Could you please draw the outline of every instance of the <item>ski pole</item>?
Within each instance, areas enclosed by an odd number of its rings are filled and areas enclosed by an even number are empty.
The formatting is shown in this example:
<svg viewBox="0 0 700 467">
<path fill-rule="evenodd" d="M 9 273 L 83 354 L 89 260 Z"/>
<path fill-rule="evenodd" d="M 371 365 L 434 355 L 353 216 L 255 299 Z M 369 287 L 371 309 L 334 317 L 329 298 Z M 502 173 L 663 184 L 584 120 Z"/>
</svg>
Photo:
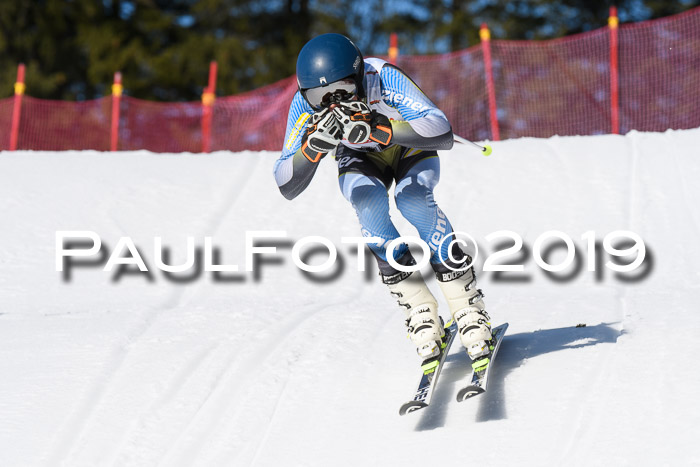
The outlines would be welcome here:
<svg viewBox="0 0 700 467">
<path fill-rule="evenodd" d="M 478 144 L 459 136 L 454 133 L 454 141 L 463 144 L 469 144 L 481 150 L 484 156 L 489 156 L 492 152 L 492 148 L 490 145 L 486 145 L 482 146 Z"/>
</svg>

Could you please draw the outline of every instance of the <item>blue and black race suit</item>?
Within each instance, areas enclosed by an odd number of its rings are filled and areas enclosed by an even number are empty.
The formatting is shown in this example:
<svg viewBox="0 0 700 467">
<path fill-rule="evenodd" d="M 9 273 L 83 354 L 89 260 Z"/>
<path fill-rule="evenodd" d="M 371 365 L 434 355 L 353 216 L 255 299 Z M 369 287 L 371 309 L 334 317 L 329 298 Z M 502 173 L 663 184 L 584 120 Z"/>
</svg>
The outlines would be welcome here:
<svg viewBox="0 0 700 467">
<path fill-rule="evenodd" d="M 338 163 L 340 188 L 344 196 L 354 207 L 360 222 L 363 236 L 380 237 L 384 242 L 368 245 L 378 260 L 380 270 L 384 275 L 396 272 L 386 261 L 386 245 L 400 235 L 390 218 L 388 191 L 392 182 L 396 183 L 394 194 L 397 207 L 404 217 L 417 229 L 422 240 L 430 246 L 432 253 L 431 262 L 438 271 L 442 262 L 448 262 L 448 241 L 441 242 L 444 237 L 452 232 L 452 226 L 434 200 L 433 190 L 439 179 L 440 167 L 437 150 L 449 150 L 453 144 L 453 133 L 448 119 L 410 78 L 398 68 L 380 59 L 365 59 L 365 74 L 363 82 L 368 106 L 390 119 L 393 136 L 388 146 L 372 141 L 355 145 L 343 140 L 332 154 Z M 314 111 L 298 91 L 290 107 L 283 151 L 274 168 L 274 174 L 281 193 L 288 199 L 294 199 L 308 186 L 318 166 L 319 161 L 313 162 L 301 152 L 302 139 L 310 118 Z M 394 251 L 394 257 L 398 260 L 407 252 L 407 246 L 403 245 Z"/>
</svg>

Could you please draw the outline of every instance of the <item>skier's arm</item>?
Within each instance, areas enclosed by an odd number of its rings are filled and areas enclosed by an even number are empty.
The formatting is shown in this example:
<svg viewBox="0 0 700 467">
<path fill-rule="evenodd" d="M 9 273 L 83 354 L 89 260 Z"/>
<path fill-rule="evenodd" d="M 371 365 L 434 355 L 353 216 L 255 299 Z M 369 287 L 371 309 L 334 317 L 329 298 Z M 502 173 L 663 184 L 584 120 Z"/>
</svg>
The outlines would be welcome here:
<svg viewBox="0 0 700 467">
<path fill-rule="evenodd" d="M 442 133 L 435 136 L 424 136 L 412 125 L 406 121 L 395 121 L 391 121 L 393 134 L 392 142 L 405 147 L 428 150 L 448 150 L 452 148 L 454 143 L 454 137 L 451 127 Z"/>
<path fill-rule="evenodd" d="M 305 142 L 305 136 L 311 119 L 312 111 L 298 91 L 293 99 L 289 113 L 284 145 L 281 157 L 275 162 L 274 173 L 277 184 L 283 196 L 288 199 L 293 199 L 306 189 L 314 175 L 323 154 L 311 150 Z"/>
<path fill-rule="evenodd" d="M 454 143 L 452 128 L 444 113 L 428 98 L 416 84 L 397 67 L 387 64 L 381 69 L 382 87 L 382 95 L 384 102 L 393 107 L 402 115 L 403 120 L 391 120 L 393 136 L 391 142 L 402 146 L 420 149 L 433 150 L 446 150 L 451 149 Z"/>
<path fill-rule="evenodd" d="M 285 159 L 281 158 L 276 162 L 274 171 L 276 181 L 282 195 L 289 200 L 293 199 L 306 189 L 314 175 L 318 167 L 318 162 L 312 162 L 303 155 L 300 148 Z"/>
</svg>

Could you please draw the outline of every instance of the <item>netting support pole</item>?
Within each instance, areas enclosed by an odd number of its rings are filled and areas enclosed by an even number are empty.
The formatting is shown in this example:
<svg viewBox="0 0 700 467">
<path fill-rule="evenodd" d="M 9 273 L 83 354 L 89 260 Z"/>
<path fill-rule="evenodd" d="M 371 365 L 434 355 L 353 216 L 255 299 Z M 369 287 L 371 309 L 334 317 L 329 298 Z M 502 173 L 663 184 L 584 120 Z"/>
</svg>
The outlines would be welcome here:
<svg viewBox="0 0 700 467">
<path fill-rule="evenodd" d="M 213 112 L 213 106 L 215 99 L 215 95 L 217 71 L 217 61 L 210 61 L 208 86 L 204 90 L 202 96 L 202 153 L 208 153 L 211 149 L 211 127 Z"/>
<path fill-rule="evenodd" d="M 118 150 L 118 139 L 120 115 L 120 102 L 123 89 L 121 73 L 119 72 L 115 72 L 112 88 L 112 102 L 111 125 L 110 151 L 114 152 Z"/>
<path fill-rule="evenodd" d="M 390 36 L 390 46 L 388 50 L 388 60 L 391 64 L 395 64 L 399 53 L 398 44 L 398 40 L 397 33 L 392 32 Z"/>
<path fill-rule="evenodd" d="M 480 30 L 480 35 L 485 67 L 485 77 L 488 99 L 490 119 L 490 125 L 491 129 L 492 141 L 500 141 L 499 128 L 497 114 L 497 108 L 491 56 L 490 39 L 490 32 L 486 23 L 482 23 Z"/>
<path fill-rule="evenodd" d="M 14 151 L 17 149 L 21 112 L 22 98 L 25 91 L 25 65 L 21 63 L 18 65 L 17 78 L 14 88 L 15 93 L 14 98 L 13 111 L 11 124 L 10 141 L 9 150 Z"/>
<path fill-rule="evenodd" d="M 619 20 L 617 14 L 617 8 L 613 5 L 610 9 L 608 22 L 610 38 L 610 76 L 611 98 L 611 134 L 619 134 L 620 130 L 619 117 L 619 74 L 618 51 L 618 30 Z"/>
</svg>

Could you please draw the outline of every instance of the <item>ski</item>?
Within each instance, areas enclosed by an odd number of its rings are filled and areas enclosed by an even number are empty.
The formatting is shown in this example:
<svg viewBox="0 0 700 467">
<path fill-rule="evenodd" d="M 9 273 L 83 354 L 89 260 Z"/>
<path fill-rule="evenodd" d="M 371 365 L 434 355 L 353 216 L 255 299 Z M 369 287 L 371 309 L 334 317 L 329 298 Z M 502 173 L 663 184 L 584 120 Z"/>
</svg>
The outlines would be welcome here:
<svg viewBox="0 0 700 467">
<path fill-rule="evenodd" d="M 492 349 L 489 355 L 478 359 L 472 363 L 473 371 L 470 384 L 458 391 L 457 397 L 457 401 L 461 402 L 479 394 L 486 392 L 487 388 L 489 373 L 497 354 L 499 348 L 509 324 L 505 323 L 497 327 L 492 330 L 493 339 L 491 345 Z"/>
<path fill-rule="evenodd" d="M 457 333 L 457 323 L 451 320 L 445 328 L 445 335 L 442 341 L 442 349 L 439 355 L 423 361 L 421 365 L 422 373 L 418 387 L 412 400 L 402 405 L 399 412 L 401 416 L 414 411 L 427 407 L 430 403 L 435 388 L 443 365 L 447 355 Z"/>
</svg>

